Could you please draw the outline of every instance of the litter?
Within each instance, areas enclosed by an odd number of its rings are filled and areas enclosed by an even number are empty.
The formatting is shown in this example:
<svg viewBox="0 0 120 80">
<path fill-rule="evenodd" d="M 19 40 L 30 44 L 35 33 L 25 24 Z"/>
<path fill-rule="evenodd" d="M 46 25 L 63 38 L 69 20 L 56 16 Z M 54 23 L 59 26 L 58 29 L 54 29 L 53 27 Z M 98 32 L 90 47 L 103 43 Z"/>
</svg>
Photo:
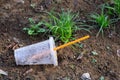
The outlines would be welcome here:
<svg viewBox="0 0 120 80">
<path fill-rule="evenodd" d="M 75 43 L 81 41 L 82 41 L 89 38 L 90 37 L 89 35 L 84 37 L 83 37 L 71 42 L 65 44 L 57 47 L 55 47 L 55 43 L 53 37 L 50 37 L 49 40 L 48 40 L 41 42 L 37 43 L 27 46 L 14 50 L 14 54 L 15 60 L 17 65 L 31 65 L 46 64 L 54 64 L 54 66 L 57 66 L 58 64 L 57 57 L 57 53 L 56 51 L 60 49 Z"/>
<path fill-rule="evenodd" d="M 1 69 L 0 70 L 0 74 L 6 75 L 7 76 L 9 74 Z"/>
</svg>

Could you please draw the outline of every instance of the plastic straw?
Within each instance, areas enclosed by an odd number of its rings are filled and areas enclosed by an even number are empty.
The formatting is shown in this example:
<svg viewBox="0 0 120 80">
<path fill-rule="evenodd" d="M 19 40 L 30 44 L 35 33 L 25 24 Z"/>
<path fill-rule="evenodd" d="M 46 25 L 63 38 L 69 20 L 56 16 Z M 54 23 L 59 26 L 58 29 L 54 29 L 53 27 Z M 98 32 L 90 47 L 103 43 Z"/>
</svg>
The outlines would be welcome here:
<svg viewBox="0 0 120 80">
<path fill-rule="evenodd" d="M 76 43 L 84 40 L 89 38 L 91 36 L 88 35 L 86 36 L 75 40 L 62 45 L 55 48 L 54 49 L 55 51 L 63 48 Z"/>
</svg>

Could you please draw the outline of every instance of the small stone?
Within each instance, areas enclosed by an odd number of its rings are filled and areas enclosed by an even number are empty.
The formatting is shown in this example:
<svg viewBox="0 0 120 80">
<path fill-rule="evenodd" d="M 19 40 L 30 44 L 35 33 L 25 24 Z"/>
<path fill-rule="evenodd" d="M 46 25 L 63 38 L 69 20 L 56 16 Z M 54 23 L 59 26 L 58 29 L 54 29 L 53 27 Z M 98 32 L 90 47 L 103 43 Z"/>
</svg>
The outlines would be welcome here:
<svg viewBox="0 0 120 80">
<path fill-rule="evenodd" d="M 8 73 L 0 69 L 0 74 L 6 75 L 7 77 Z"/>
<path fill-rule="evenodd" d="M 101 76 L 99 80 L 105 80 L 104 76 Z"/>
<path fill-rule="evenodd" d="M 79 54 L 79 57 L 78 55 L 77 60 L 82 59 L 83 58 L 83 54 Z"/>
<path fill-rule="evenodd" d="M 82 80 L 91 80 L 90 74 L 88 73 L 83 73 L 81 77 Z"/>
<path fill-rule="evenodd" d="M 43 6 L 40 6 L 41 10 L 43 11 L 44 10 Z"/>
<path fill-rule="evenodd" d="M 35 8 L 36 4 L 34 3 L 29 5 L 33 8 Z"/>
<path fill-rule="evenodd" d="M 81 52 L 77 58 L 77 60 L 82 59 L 84 54 L 86 53 L 86 50 L 82 51 L 84 52 Z"/>
<path fill-rule="evenodd" d="M 116 34 L 116 32 L 115 31 L 111 32 L 108 36 L 110 38 L 114 37 Z"/>
<path fill-rule="evenodd" d="M 120 57 L 120 49 L 118 49 L 117 52 L 117 56 Z"/>
<path fill-rule="evenodd" d="M 63 78 L 61 79 L 63 80 L 71 80 L 70 77 L 65 77 Z"/>
<path fill-rule="evenodd" d="M 106 50 L 110 50 L 110 47 L 109 46 L 105 47 L 108 49 Z"/>
<path fill-rule="evenodd" d="M 61 0 L 54 0 L 58 3 L 61 3 L 63 1 Z"/>
<path fill-rule="evenodd" d="M 91 62 L 94 63 L 98 62 L 97 61 L 97 60 L 93 58 Z"/>
<path fill-rule="evenodd" d="M 69 65 L 71 69 L 75 69 L 75 65 L 74 64 L 70 64 L 72 65 Z"/>
<path fill-rule="evenodd" d="M 90 52 L 93 54 L 91 55 L 95 55 L 94 56 L 99 54 L 95 51 Z"/>
<path fill-rule="evenodd" d="M 20 48 L 21 47 L 25 46 L 23 44 L 19 44 Z"/>
<path fill-rule="evenodd" d="M 20 43 L 19 39 L 15 37 L 13 37 L 13 39 L 16 43 Z"/>
<path fill-rule="evenodd" d="M 7 33 L 2 33 L 3 36 L 7 37 Z"/>
<path fill-rule="evenodd" d="M 29 73 L 33 72 L 33 69 L 32 68 L 28 70 L 23 74 L 24 76 Z"/>
<path fill-rule="evenodd" d="M 23 3 L 24 5 L 24 0 L 14 0 L 14 2 L 19 3 Z"/>
<path fill-rule="evenodd" d="M 4 9 L 8 10 L 12 8 L 11 5 L 12 4 L 8 4 L 8 3 L 4 5 Z"/>
</svg>

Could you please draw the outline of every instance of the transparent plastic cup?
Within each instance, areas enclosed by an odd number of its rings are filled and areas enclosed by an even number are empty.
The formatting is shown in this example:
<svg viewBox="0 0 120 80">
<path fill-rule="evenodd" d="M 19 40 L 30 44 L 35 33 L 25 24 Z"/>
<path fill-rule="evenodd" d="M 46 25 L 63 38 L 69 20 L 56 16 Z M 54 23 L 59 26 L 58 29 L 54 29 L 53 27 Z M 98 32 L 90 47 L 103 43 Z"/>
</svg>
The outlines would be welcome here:
<svg viewBox="0 0 120 80">
<path fill-rule="evenodd" d="M 83 37 L 67 43 L 57 47 L 55 47 L 55 43 L 53 37 L 50 37 L 49 40 L 48 40 L 34 44 L 24 47 L 17 49 L 14 51 L 14 54 L 17 66 L 18 65 L 30 65 L 45 64 L 54 64 L 54 66 L 57 66 L 58 64 L 57 57 L 57 53 L 56 51 L 63 48 L 76 43 L 84 40 L 89 38 L 90 36 L 88 35 L 84 37 Z"/>
<path fill-rule="evenodd" d="M 55 47 L 55 43 L 53 37 L 50 37 L 49 40 L 48 40 L 41 42 L 37 43 L 24 47 L 17 49 L 14 51 L 15 60 L 17 65 L 32 65 L 47 64 L 54 64 L 52 65 L 57 66 L 58 65 L 57 58 L 57 52 L 54 50 L 53 50 Z"/>
</svg>

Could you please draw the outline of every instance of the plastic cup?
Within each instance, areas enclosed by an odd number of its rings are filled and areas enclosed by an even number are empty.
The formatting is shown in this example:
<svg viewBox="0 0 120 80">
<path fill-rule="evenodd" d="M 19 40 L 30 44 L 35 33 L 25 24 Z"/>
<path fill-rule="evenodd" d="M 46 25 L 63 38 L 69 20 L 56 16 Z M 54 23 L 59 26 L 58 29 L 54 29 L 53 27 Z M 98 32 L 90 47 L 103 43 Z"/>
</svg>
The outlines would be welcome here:
<svg viewBox="0 0 120 80">
<path fill-rule="evenodd" d="M 15 50 L 14 53 L 15 60 L 17 65 L 32 65 L 47 64 L 54 64 L 52 65 L 57 66 L 58 65 L 57 56 L 57 52 L 54 50 L 53 50 L 55 47 L 55 43 L 53 37 L 50 37 L 49 40 L 48 40 L 41 42 L 37 43 L 27 46 L 20 48 Z"/>
</svg>

